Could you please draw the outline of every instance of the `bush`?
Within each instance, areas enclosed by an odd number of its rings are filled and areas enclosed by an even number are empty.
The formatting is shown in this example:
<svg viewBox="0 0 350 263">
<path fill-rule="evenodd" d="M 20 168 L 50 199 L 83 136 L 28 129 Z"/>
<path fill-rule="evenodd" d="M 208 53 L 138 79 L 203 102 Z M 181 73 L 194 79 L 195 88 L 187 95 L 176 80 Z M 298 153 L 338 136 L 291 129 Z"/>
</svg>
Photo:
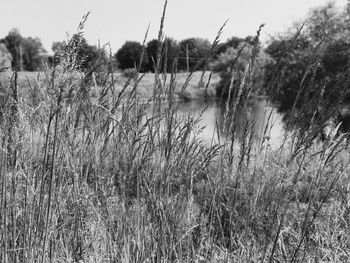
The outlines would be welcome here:
<svg viewBox="0 0 350 263">
<path fill-rule="evenodd" d="M 137 69 L 131 68 L 127 69 L 124 69 L 122 72 L 123 76 L 127 78 L 134 78 L 137 74 L 138 73 Z"/>
</svg>

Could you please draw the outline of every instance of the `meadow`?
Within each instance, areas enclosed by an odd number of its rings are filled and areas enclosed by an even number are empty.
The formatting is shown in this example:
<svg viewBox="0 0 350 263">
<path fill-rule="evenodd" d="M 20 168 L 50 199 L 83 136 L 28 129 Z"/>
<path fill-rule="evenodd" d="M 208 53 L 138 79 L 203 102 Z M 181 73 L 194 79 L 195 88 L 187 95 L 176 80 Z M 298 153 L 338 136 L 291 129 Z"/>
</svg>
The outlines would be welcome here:
<svg viewBox="0 0 350 263">
<path fill-rule="evenodd" d="M 175 100 L 179 101 L 186 100 L 204 100 L 205 98 L 212 99 L 216 97 L 216 86 L 220 80 L 219 73 L 212 73 L 210 77 L 210 82 L 208 82 L 210 73 L 209 71 L 203 72 L 196 71 L 192 73 L 190 78 L 188 79 L 189 73 L 177 73 L 176 79 L 177 85 L 175 91 Z M 33 91 L 30 87 L 37 87 L 40 82 L 46 78 L 45 72 L 18 72 L 17 80 L 18 94 L 26 100 L 30 100 L 29 96 Z M 152 97 L 155 75 L 154 73 L 144 73 L 138 84 L 137 96 L 142 99 L 148 99 Z M 135 80 L 126 73 L 121 72 L 113 74 L 114 81 L 114 88 L 115 92 L 120 92 L 123 88 L 126 82 Z M 6 86 L 10 85 L 13 72 L 8 71 L 2 73 L 1 79 L 2 85 Z M 169 85 L 171 77 L 171 73 L 163 74 L 165 79 L 165 85 Z M 95 92 L 91 92 L 90 96 L 98 96 L 98 88 Z M 186 84 L 186 92 L 181 92 L 181 88 Z M 77 72 L 78 79 L 83 77 Z M 96 83 L 95 87 L 99 87 Z M 208 87 L 206 87 L 207 83 L 208 83 Z M 125 91 L 129 93 L 129 90 Z"/>
<path fill-rule="evenodd" d="M 154 74 L 136 73 L 129 77 L 108 72 L 98 76 L 107 81 L 98 82 L 88 74 L 80 71 L 75 56 L 77 48 L 73 43 L 66 52 L 66 56 L 59 66 L 49 67 L 43 72 L 30 75 L 1 72 L 0 101 L 0 230 L 1 262 L 350 262 L 350 200 L 349 153 L 346 134 L 331 133 L 325 140 L 318 139 L 313 129 L 303 130 L 297 129 L 286 132 L 284 144 L 279 149 L 272 149 L 269 144 L 270 122 L 264 125 L 258 139 L 253 136 L 254 124 L 249 121 L 249 99 L 251 95 L 250 71 L 253 66 L 256 53 L 253 48 L 239 89 L 232 90 L 232 80 L 228 88 L 233 101 L 224 101 L 226 112 L 223 128 L 230 137 L 209 145 L 199 137 L 202 128 L 198 123 L 202 115 L 180 114 L 176 100 L 212 97 L 220 76 L 214 75 L 209 79 L 209 72 L 179 73 L 162 74 L 158 62 Z M 238 134 L 236 121 L 239 106 L 240 119 L 245 119 Z M 269 117 L 273 112 L 264 112 Z"/>
</svg>

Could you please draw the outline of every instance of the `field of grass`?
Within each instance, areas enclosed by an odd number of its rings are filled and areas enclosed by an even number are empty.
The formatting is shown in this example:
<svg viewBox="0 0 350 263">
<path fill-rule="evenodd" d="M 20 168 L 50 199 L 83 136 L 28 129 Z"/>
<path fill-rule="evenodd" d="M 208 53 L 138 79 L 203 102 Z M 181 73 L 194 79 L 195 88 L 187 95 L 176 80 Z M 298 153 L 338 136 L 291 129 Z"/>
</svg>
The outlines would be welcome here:
<svg viewBox="0 0 350 263">
<path fill-rule="evenodd" d="M 209 85 L 208 83 L 210 72 L 195 72 L 191 73 L 177 73 L 176 81 L 175 96 L 175 100 L 195 100 L 214 99 L 216 96 L 216 86 L 220 79 L 219 75 L 215 73 L 211 74 Z M 31 93 L 30 87 L 36 87 L 42 80 L 46 78 L 45 72 L 18 72 L 18 93 L 25 98 Z M 155 73 L 145 73 L 138 84 L 137 94 L 139 98 L 148 99 L 152 97 L 155 79 Z M 115 73 L 114 76 L 115 85 L 114 86 L 115 92 L 120 92 L 129 78 L 122 73 Z M 6 72 L 2 74 L 0 81 L 6 86 L 9 85 L 12 76 L 12 72 Z M 171 73 L 164 75 L 165 86 L 169 86 L 171 77 Z M 97 96 L 96 92 L 99 90 L 99 83 L 96 83 L 96 87 L 92 88 L 93 92 L 92 96 Z M 187 80 L 188 82 L 186 92 L 181 93 L 181 89 Z M 76 74 L 77 81 L 84 76 L 80 74 Z M 129 90 L 125 91 L 129 93 Z"/>
<path fill-rule="evenodd" d="M 219 144 L 209 146 L 197 136 L 199 130 L 197 118 L 190 115 L 186 118 L 181 117 L 173 103 L 175 78 L 170 81 L 171 85 L 163 89 L 161 80 L 155 88 L 157 96 L 148 102 L 131 93 L 116 92 L 112 97 L 109 86 L 102 87 L 95 100 L 86 94 L 82 80 L 77 79 L 75 74 L 64 74 L 50 69 L 37 86 L 36 104 L 30 105 L 17 98 L 15 85 L 2 87 L 0 168 L 1 210 L 0 216 L 1 228 L 0 242 L 2 262 L 267 262 L 347 262 L 349 258 L 350 204 L 348 154 L 344 136 L 330 139 L 322 143 L 309 140 L 309 134 L 295 133 L 293 144 L 289 143 L 279 150 L 271 150 L 266 142 L 252 140 L 252 127 L 247 123 L 241 139 L 237 140 L 233 123 L 227 126 L 233 129 L 231 139 Z M 146 109 L 153 106 L 152 102 L 165 107 L 153 108 L 153 117 L 146 117 Z M 262 138 L 269 138 L 264 130 Z M 131 81 L 128 88 L 134 89 Z"/>
<path fill-rule="evenodd" d="M 37 78 L 32 74 L 28 83 L 23 75 L 12 75 L 0 88 L 0 262 L 231 262 L 350 262 L 350 185 L 349 152 L 346 134 L 328 137 L 323 141 L 318 140 L 312 129 L 291 131 L 286 135 L 285 144 L 275 151 L 269 147 L 269 123 L 261 130 L 260 139 L 254 139 L 254 124 L 248 121 L 249 81 L 243 81 L 238 91 L 233 92 L 233 101 L 227 104 L 223 127 L 230 136 L 226 140 L 210 145 L 199 138 L 198 116 L 179 114 L 175 100 L 191 95 L 191 99 L 203 97 L 203 87 L 198 87 L 200 73 L 195 73 L 188 88 L 183 74 L 162 76 L 157 69 L 155 74 L 137 75 L 128 79 L 120 75 L 114 84 L 115 75 L 107 75 L 105 84 L 96 86 L 82 72 L 77 72 L 74 59 L 62 63 L 61 68 L 49 68 Z M 236 115 L 238 104 L 243 108 L 239 112 L 242 126 L 237 134 Z M 208 90 L 212 90 L 219 77 L 214 76 Z M 247 65 L 244 80 L 248 79 L 251 65 Z M 0 73 L 3 80 L 8 73 Z"/>
</svg>

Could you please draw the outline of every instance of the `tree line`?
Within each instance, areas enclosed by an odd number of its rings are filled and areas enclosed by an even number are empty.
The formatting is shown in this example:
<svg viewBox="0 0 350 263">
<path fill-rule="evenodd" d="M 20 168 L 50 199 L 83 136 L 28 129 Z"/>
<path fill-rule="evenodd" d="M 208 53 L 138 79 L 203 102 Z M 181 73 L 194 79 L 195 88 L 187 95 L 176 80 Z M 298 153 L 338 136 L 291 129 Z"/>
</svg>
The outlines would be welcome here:
<svg viewBox="0 0 350 263">
<path fill-rule="evenodd" d="M 28 37 L 26 38 L 22 36 L 17 29 L 14 29 L 9 32 L 7 36 L 0 40 L 0 68 L 6 67 L 7 68 L 12 68 L 21 71 L 36 71 L 41 69 L 44 62 L 48 57 L 44 48 L 39 38 Z"/>
<path fill-rule="evenodd" d="M 250 37 L 244 41 L 237 41 L 237 45 L 232 44 L 217 56 L 216 60 L 211 63 L 211 69 L 219 73 L 221 77 L 221 81 L 217 88 L 217 96 L 224 98 L 229 98 L 229 87 L 232 87 L 231 93 L 235 95 L 241 86 L 243 79 L 250 82 L 248 91 L 243 89 L 241 93 L 250 92 L 267 96 L 284 115 L 287 125 L 295 126 L 307 130 L 312 126 L 321 131 L 330 121 L 334 123 L 343 122 L 350 114 L 350 0 L 344 8 L 338 8 L 331 2 L 325 5 L 312 9 L 302 23 L 295 24 L 285 32 L 272 37 L 265 47 L 259 42 L 253 42 Z M 251 62 L 254 57 L 254 66 L 247 72 L 247 64 Z M 339 128 L 349 131 L 344 125 Z"/>
<path fill-rule="evenodd" d="M 189 38 L 178 42 L 172 38 L 165 38 L 161 43 L 155 39 L 149 41 L 143 45 L 136 41 L 126 41 L 122 47 L 114 54 L 107 54 L 106 48 L 90 45 L 82 35 L 77 35 L 72 38 L 80 42 L 78 56 L 82 70 L 87 70 L 98 66 L 122 70 L 136 68 L 143 72 L 154 72 L 156 61 L 162 72 L 202 70 L 211 70 L 220 74 L 221 81 L 217 88 L 217 95 L 227 99 L 228 93 L 228 86 L 232 86 L 234 90 L 238 88 L 245 74 L 246 66 L 254 56 L 254 68 L 249 74 L 250 83 L 253 88 L 253 92 L 267 95 L 274 101 L 281 111 L 293 116 L 293 111 L 298 110 L 303 111 L 306 127 L 312 121 L 316 123 L 323 123 L 328 117 L 324 112 L 335 112 L 345 104 L 350 104 L 350 3 L 343 9 L 337 8 L 333 2 L 311 10 L 302 25 L 292 27 L 285 32 L 272 37 L 265 46 L 252 36 L 244 38 L 233 37 L 213 47 L 208 40 L 200 38 Z M 18 70 L 31 71 L 41 70 L 44 62 L 53 65 L 58 64 L 67 45 L 65 41 L 53 43 L 52 48 L 54 55 L 48 56 L 42 45 L 40 39 L 30 37 L 26 38 L 21 36 L 18 30 L 12 30 L 6 37 L 0 40 L 0 67 L 11 67 Z M 231 84 L 232 71 L 234 75 Z"/>
<path fill-rule="evenodd" d="M 171 38 L 167 38 L 161 43 L 156 39 L 150 40 L 144 45 L 136 41 L 126 41 L 120 49 L 116 53 L 111 56 L 105 47 L 98 47 L 95 45 L 90 45 L 84 37 L 80 35 L 74 35 L 80 42 L 79 46 L 78 57 L 81 61 L 81 70 L 86 70 L 100 61 L 107 66 L 109 60 L 112 59 L 114 67 L 121 70 L 133 68 L 140 68 L 140 72 L 154 72 L 158 52 L 160 52 L 160 68 L 164 71 L 170 72 L 174 70 L 185 71 L 200 70 L 204 70 L 211 47 L 211 43 L 207 40 L 202 38 L 188 38 L 179 42 Z M 56 65 L 60 62 L 60 58 L 65 51 L 67 45 L 66 41 L 53 42 L 52 47 L 53 55 L 48 55 L 39 38 L 23 37 L 20 33 L 18 29 L 12 29 L 5 38 L 0 39 L 0 68 L 5 67 L 15 69 L 18 71 L 38 71 L 42 70 L 45 63 L 52 65 Z M 233 37 L 225 42 L 220 44 L 216 50 L 215 57 L 224 52 L 229 47 L 237 47 L 238 43 L 249 39 Z M 142 60 L 142 65 L 139 64 Z"/>
<path fill-rule="evenodd" d="M 266 92 L 277 104 L 291 124 L 296 123 L 299 127 L 307 129 L 311 126 L 322 127 L 329 119 L 333 119 L 337 116 L 343 115 L 350 102 L 350 0 L 344 9 L 339 9 L 332 2 L 320 7 L 312 9 L 303 24 L 292 28 L 284 34 L 273 38 L 265 49 L 265 53 L 271 58 L 270 62 L 265 64 L 264 83 Z M 296 110 L 302 114 L 302 118 L 294 118 Z"/>
</svg>

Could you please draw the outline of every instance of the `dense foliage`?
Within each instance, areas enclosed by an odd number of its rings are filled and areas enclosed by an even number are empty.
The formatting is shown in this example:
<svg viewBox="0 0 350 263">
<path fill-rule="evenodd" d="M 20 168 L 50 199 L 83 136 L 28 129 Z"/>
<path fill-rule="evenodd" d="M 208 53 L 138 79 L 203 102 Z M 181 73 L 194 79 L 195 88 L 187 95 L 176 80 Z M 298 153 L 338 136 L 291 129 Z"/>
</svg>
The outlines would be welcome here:
<svg viewBox="0 0 350 263">
<path fill-rule="evenodd" d="M 143 49 L 144 49 L 140 43 L 135 41 L 126 41 L 123 46 L 119 49 L 115 56 L 118 62 L 119 66 L 120 69 L 137 68 L 139 68 L 141 62 L 144 58 L 148 58 L 144 55 L 143 57 L 141 61 L 141 55 L 143 54 Z M 143 62 L 141 66 L 144 71 L 145 64 L 148 64 Z"/>
<path fill-rule="evenodd" d="M 334 121 L 337 115 L 341 117 L 342 109 L 350 91 L 349 82 L 350 41 L 348 27 L 348 13 L 337 9 L 331 2 L 325 6 L 311 10 L 303 27 L 295 32 L 289 32 L 273 39 L 266 48 L 265 52 L 273 59 L 266 65 L 265 84 L 267 94 L 273 99 L 289 120 L 289 123 L 293 123 L 306 129 L 313 125 L 321 127 L 328 121 Z M 293 119 L 296 110 L 303 114 L 303 119 Z"/>
<path fill-rule="evenodd" d="M 210 48 L 210 42 L 207 40 L 199 38 L 189 38 L 179 42 L 179 47 L 178 70 L 186 70 L 190 71 L 195 70 L 204 70 L 208 56 Z"/>
<path fill-rule="evenodd" d="M 10 53 L 6 47 L 7 46 L 3 43 L 0 43 L 0 69 L 5 68 L 9 68 L 11 67 L 12 57 Z"/>
<path fill-rule="evenodd" d="M 162 72 L 171 72 L 176 67 L 176 63 L 179 53 L 179 48 L 178 44 L 174 39 L 170 38 L 166 38 L 161 44 L 157 39 L 152 40 L 147 43 L 146 51 L 148 58 L 148 62 L 147 71 L 154 72 L 156 67 L 158 49 L 160 51 L 159 56 L 160 54 L 160 64 L 159 66 Z"/>
<path fill-rule="evenodd" d="M 12 62 L 11 64 L 12 68 L 18 70 L 33 71 L 37 71 L 41 69 L 44 63 L 47 59 L 46 51 L 43 47 L 40 39 L 30 37 L 26 38 L 21 36 L 21 35 L 17 29 L 12 29 L 5 38 L 1 39 L 0 42 L 5 44 L 6 47 L 11 54 L 12 58 Z"/>
<path fill-rule="evenodd" d="M 166 71 L 169 72 L 174 68 L 180 71 L 186 71 L 203 70 L 206 64 L 206 60 L 210 49 L 210 44 L 208 40 L 197 38 L 191 38 L 183 40 L 178 43 L 173 38 L 165 38 L 164 41 L 160 42 L 156 39 L 149 41 L 143 51 L 142 45 L 138 42 L 132 41 L 127 41 L 118 51 L 115 55 L 121 69 L 133 68 L 138 67 L 140 60 L 140 56 L 144 51 L 143 63 L 140 70 L 143 72 L 147 71 L 154 72 L 158 55 L 160 59 L 159 66 L 162 72 Z"/>
<path fill-rule="evenodd" d="M 213 71 L 220 73 L 221 80 L 217 88 L 217 96 L 225 100 L 229 98 L 229 93 L 233 94 L 237 93 L 243 79 L 247 82 L 251 88 L 250 90 L 246 90 L 245 92 L 252 92 L 255 94 L 260 94 L 264 93 L 263 85 L 264 83 L 265 69 L 264 67 L 270 59 L 263 51 L 260 46 L 260 43 L 255 43 L 252 41 L 248 42 L 246 39 L 234 39 L 229 39 L 225 44 L 220 47 L 224 52 L 220 53 L 217 57 L 211 64 Z M 226 46 L 226 50 L 222 48 Z M 230 96 L 230 100 L 232 100 L 232 96 Z M 241 43 L 236 43 L 239 40 Z"/>
<path fill-rule="evenodd" d="M 85 71 L 92 69 L 96 70 L 97 69 L 101 69 L 101 67 L 105 69 L 108 67 L 108 58 L 104 49 L 103 48 L 99 48 L 93 45 L 89 45 L 86 39 L 82 35 L 75 34 L 71 41 L 75 42 L 77 46 L 76 57 L 80 70 Z M 52 46 L 52 50 L 54 51 L 53 61 L 53 65 L 57 65 L 60 64 L 61 60 L 66 58 L 63 57 L 69 47 L 65 40 L 61 42 L 54 42 Z"/>
</svg>

